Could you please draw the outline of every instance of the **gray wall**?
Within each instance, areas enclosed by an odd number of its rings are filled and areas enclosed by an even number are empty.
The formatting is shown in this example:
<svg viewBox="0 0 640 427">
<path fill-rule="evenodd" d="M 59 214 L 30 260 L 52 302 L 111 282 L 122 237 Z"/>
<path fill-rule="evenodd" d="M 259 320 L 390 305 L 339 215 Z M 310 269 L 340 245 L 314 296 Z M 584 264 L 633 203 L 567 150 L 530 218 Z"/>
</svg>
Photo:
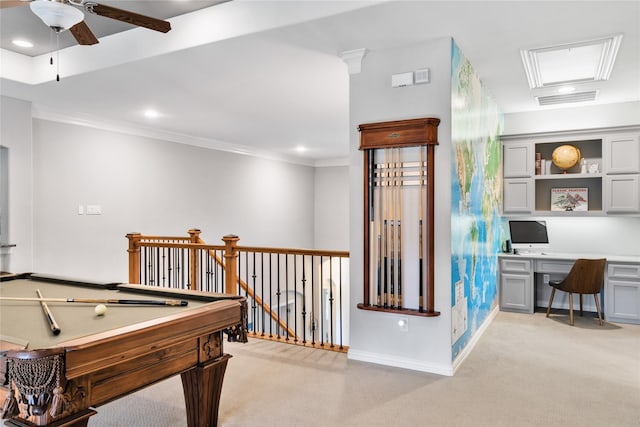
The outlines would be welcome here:
<svg viewBox="0 0 640 427">
<path fill-rule="evenodd" d="M 126 232 L 140 232 L 144 234 L 185 235 L 188 228 L 202 228 L 204 241 L 217 244 L 224 234 L 237 234 L 244 245 L 314 248 L 314 168 L 308 167 L 84 127 L 36 119 L 34 123 L 34 270 L 49 273 L 109 280 L 127 280 Z M 101 205 L 102 215 L 78 215 L 78 205 Z"/>
<path fill-rule="evenodd" d="M 451 186 L 450 107 L 451 38 L 445 38 L 404 47 L 370 52 L 364 58 L 361 73 L 352 75 L 350 81 L 351 172 L 350 177 L 351 194 L 350 215 L 351 268 L 350 358 L 449 375 L 453 373 L 451 357 L 451 299 L 450 190 Z M 436 242 L 435 265 L 435 310 L 441 312 L 440 316 L 431 318 L 408 316 L 409 332 L 401 332 L 397 322 L 399 315 L 356 309 L 356 304 L 362 302 L 363 294 L 362 268 L 363 212 L 362 182 L 363 178 L 362 153 L 358 150 L 359 136 L 357 130 L 358 124 L 421 117 L 436 117 L 441 119 L 438 135 L 440 145 L 435 148 L 436 157 L 435 176 L 436 187 L 435 238 Z M 431 68 L 431 83 L 401 88 L 391 88 L 391 75 L 426 67 Z"/>
<path fill-rule="evenodd" d="M 32 271 L 33 266 L 33 196 L 32 159 L 32 135 L 31 106 L 29 102 L 2 96 L 0 100 L 0 145 L 8 148 L 8 164 L 9 227 L 7 241 L 17 245 L 5 254 L 0 255 L 1 267 L 5 271 L 20 272 Z"/>
<path fill-rule="evenodd" d="M 348 250 L 349 246 L 349 168 L 345 166 L 337 166 L 333 167 L 315 167 L 315 219 L 314 223 L 315 237 L 315 247 L 320 249 L 337 250 Z"/>
</svg>

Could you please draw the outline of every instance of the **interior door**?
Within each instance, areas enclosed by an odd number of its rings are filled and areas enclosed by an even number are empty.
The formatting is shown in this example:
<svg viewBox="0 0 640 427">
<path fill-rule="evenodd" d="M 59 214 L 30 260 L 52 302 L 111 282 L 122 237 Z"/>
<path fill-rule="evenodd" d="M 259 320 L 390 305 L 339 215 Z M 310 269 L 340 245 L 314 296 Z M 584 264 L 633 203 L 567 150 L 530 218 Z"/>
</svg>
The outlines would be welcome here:
<svg viewBox="0 0 640 427">
<path fill-rule="evenodd" d="M 0 272 L 9 271 L 9 258 L 11 245 L 9 241 L 9 236 L 8 232 L 9 228 L 9 215 L 8 174 L 8 158 L 9 152 L 8 147 L 0 146 Z"/>
</svg>

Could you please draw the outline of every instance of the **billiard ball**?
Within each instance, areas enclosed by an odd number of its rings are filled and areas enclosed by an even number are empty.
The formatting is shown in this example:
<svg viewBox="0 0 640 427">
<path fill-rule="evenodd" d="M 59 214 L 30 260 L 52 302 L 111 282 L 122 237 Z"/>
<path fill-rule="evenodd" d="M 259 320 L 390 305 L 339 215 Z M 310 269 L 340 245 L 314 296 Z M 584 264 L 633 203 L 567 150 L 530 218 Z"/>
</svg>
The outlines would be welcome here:
<svg viewBox="0 0 640 427">
<path fill-rule="evenodd" d="M 102 304 L 98 304 L 95 308 L 95 311 L 96 315 L 101 316 L 105 314 L 107 310 L 107 309 L 106 305 Z"/>
</svg>

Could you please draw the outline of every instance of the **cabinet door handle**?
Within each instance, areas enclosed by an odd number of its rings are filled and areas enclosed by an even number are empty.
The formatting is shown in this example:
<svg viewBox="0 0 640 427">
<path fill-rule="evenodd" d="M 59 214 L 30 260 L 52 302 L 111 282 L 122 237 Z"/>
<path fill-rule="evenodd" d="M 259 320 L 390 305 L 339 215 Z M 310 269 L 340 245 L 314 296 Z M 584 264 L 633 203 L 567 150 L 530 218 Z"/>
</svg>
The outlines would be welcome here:
<svg viewBox="0 0 640 427">
<path fill-rule="evenodd" d="M 391 133 L 390 135 L 389 133 L 389 138 L 396 138 L 400 136 L 400 134 L 398 133 Z"/>
<path fill-rule="evenodd" d="M 0 244 L 0 248 L 10 248 L 18 246 L 15 244 Z"/>
</svg>

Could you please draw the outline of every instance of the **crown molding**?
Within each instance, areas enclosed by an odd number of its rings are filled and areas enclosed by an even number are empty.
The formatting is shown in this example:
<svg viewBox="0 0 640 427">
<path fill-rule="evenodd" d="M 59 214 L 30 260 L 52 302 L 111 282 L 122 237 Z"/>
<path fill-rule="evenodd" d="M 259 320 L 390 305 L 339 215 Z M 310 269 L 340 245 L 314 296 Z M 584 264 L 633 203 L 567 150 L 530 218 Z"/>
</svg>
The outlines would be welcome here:
<svg viewBox="0 0 640 427">
<path fill-rule="evenodd" d="M 345 51 L 340 54 L 341 59 L 347 64 L 349 74 L 351 75 L 360 73 L 362 69 L 362 61 L 367 52 L 367 48 L 354 49 L 356 50 Z"/>
<path fill-rule="evenodd" d="M 108 121 L 83 114 L 58 111 L 43 105 L 33 104 L 32 109 L 32 118 L 80 126 L 154 139 L 232 153 L 288 163 L 315 167 L 316 160 L 283 155 L 265 150 L 259 150 L 246 146 L 223 141 L 161 130 L 127 122 L 113 121 Z"/>
</svg>

